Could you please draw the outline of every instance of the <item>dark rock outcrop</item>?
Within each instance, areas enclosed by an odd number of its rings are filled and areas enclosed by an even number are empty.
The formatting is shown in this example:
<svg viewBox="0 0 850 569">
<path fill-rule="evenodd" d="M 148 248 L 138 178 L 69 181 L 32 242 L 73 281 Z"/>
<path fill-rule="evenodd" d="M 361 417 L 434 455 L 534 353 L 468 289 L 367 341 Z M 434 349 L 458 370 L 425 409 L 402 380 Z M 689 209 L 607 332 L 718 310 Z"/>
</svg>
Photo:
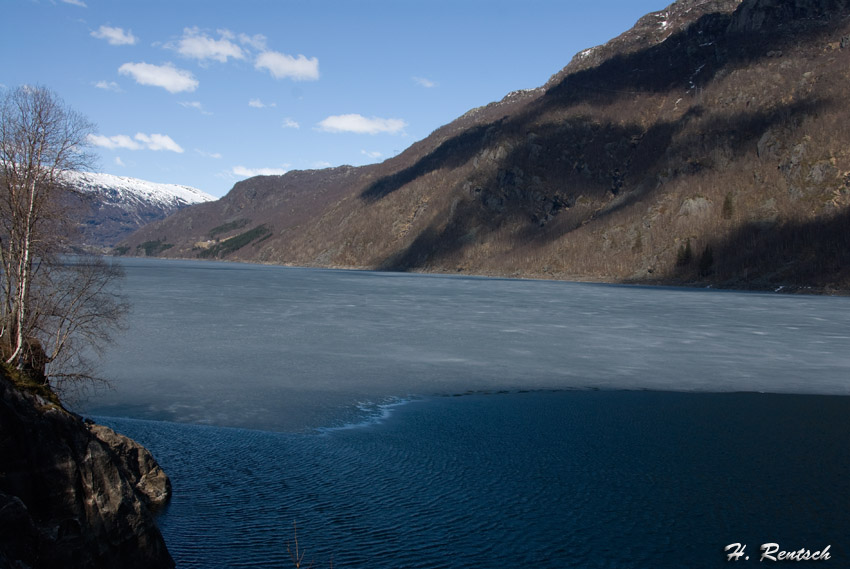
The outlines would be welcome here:
<svg viewBox="0 0 850 569">
<path fill-rule="evenodd" d="M 0 568 L 102 568 L 112 567 L 150 569 L 175 567 L 152 516 L 151 508 L 163 504 L 170 494 L 170 482 L 148 452 L 135 442 L 104 427 L 92 424 L 36 396 L 20 391 L 6 377 L 0 377 Z"/>
<path fill-rule="evenodd" d="M 106 426 L 88 423 L 89 430 L 99 439 L 111 448 L 118 467 L 130 481 L 135 481 L 135 488 L 139 497 L 143 499 L 148 506 L 155 510 L 165 505 L 171 496 L 171 481 L 155 460 L 149 451 L 131 439 L 114 431 Z"/>
</svg>

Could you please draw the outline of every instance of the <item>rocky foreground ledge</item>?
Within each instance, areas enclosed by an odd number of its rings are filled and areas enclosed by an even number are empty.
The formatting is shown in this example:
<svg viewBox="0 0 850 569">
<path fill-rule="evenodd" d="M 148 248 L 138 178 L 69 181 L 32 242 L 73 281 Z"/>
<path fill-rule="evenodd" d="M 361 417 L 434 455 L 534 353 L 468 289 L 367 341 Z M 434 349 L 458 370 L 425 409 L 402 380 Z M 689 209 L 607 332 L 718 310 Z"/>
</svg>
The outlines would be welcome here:
<svg viewBox="0 0 850 569">
<path fill-rule="evenodd" d="M 20 390 L 7 378 L 0 374 L 0 569 L 75 568 L 173 568 L 175 564 L 155 523 L 151 511 L 164 504 L 171 495 L 170 481 L 147 450 L 130 439 L 102 426 L 89 423 L 40 397 Z"/>
</svg>

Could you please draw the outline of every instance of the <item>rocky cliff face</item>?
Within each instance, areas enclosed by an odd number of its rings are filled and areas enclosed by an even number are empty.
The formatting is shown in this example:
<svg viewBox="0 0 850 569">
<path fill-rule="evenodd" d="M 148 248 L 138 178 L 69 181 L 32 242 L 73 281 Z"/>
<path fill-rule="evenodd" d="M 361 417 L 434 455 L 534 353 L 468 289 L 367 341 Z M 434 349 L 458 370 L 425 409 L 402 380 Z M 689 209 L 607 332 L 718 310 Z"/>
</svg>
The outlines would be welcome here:
<svg viewBox="0 0 850 569">
<path fill-rule="evenodd" d="M 826 24 L 849 5 L 846 0 L 757 0 L 745 2 L 741 7 L 730 29 L 737 32 L 749 32 L 772 31 L 778 29 L 789 29 L 805 27 L 815 21 Z"/>
<path fill-rule="evenodd" d="M 681 0 L 640 19 L 634 27 L 603 45 L 583 51 L 541 88 L 509 94 L 501 101 L 474 109 L 380 165 L 245 180 L 212 207 L 193 206 L 134 234 L 126 243 L 127 251 L 150 250 L 163 256 L 217 258 L 303 265 L 429 271 L 756 288 L 814 288 L 850 290 L 850 232 L 841 229 L 850 223 L 850 108 L 846 99 L 850 76 L 850 0 Z M 143 248 L 155 238 L 160 247 Z"/>
<path fill-rule="evenodd" d="M 105 427 L 90 424 L 52 404 L 16 388 L 4 377 L 0 377 L 0 568 L 132 568 L 145 569 L 172 568 L 174 564 L 152 517 L 151 509 L 164 504 L 170 494 L 170 482 L 145 448 Z"/>
</svg>

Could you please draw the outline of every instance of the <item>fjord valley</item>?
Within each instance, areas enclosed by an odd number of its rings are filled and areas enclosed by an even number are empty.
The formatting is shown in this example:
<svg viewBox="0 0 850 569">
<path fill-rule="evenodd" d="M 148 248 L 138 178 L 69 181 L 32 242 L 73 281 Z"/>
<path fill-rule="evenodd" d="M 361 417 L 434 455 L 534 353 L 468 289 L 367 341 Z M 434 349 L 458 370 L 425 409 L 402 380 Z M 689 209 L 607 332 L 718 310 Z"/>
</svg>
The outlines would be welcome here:
<svg viewBox="0 0 850 569">
<path fill-rule="evenodd" d="M 404 122 L 390 105 L 362 63 L 396 48 L 381 70 L 410 57 L 409 46 L 455 56 L 485 44 L 499 62 L 510 35 L 495 34 L 490 23 L 532 39 L 518 21 L 546 13 L 573 14 L 563 3 L 492 1 L 487 15 L 461 1 L 344 3 L 210 2 L 202 15 L 189 3 L 64 2 L 14 4 L 10 12 L 53 32 L 42 35 L 73 78 L 65 84 L 83 105 L 96 100 L 103 131 L 60 104 L 50 106 L 77 128 L 69 159 L 43 173 L 44 184 L 19 183 L 19 164 L 39 173 L 40 160 L 8 159 L 6 140 L 30 101 L 57 102 L 51 91 L 22 82 L 0 104 L 2 289 L 0 342 L 0 569 L 148 567 L 217 568 L 339 567 L 488 569 L 511 565 L 575 569 L 715 567 L 762 552 L 814 552 L 829 564 L 849 565 L 850 437 L 850 295 L 774 294 L 776 290 L 846 293 L 850 284 L 850 137 L 845 93 L 850 73 L 850 0 L 678 0 L 604 44 L 559 58 L 546 83 L 464 112 L 381 163 L 327 167 L 332 156 L 380 156 L 339 140 L 404 140 Z M 240 181 L 220 200 L 189 187 L 88 173 L 84 150 L 98 146 L 112 171 L 163 180 L 169 173 Z M 8 238 L 28 218 L 18 203 L 44 190 L 36 240 Z M 448 47 L 412 41 L 431 21 L 470 32 Z M 65 72 L 42 57 L 26 60 L 61 84 Z M 424 74 L 406 78 L 409 95 L 436 87 Z M 269 145 L 279 157 L 297 150 L 302 170 L 267 158 Z M 30 242 L 39 247 L 37 280 L 27 280 Z M 309 155 L 316 141 L 348 154 Z M 277 52 L 282 41 L 303 46 L 305 56 Z M 81 68 L 76 42 L 97 48 Z M 340 93 L 367 115 L 345 114 Z M 93 26 L 112 17 L 138 27 Z M 74 207 L 51 198 L 71 191 Z M 481 18 L 456 26 L 459 12 Z M 483 61 L 470 55 L 464 73 Z M 615 0 L 623 12 L 639 3 Z M 112 263 L 95 253 L 115 251 Z M 0 18 L 0 32 L 16 33 Z"/>
<path fill-rule="evenodd" d="M 500 101 L 472 110 L 381 164 L 290 172 L 280 176 L 260 176 L 241 181 L 219 201 L 189 207 L 132 235 L 116 249 L 123 254 L 237 260 L 290 265 L 538 277 L 644 283 L 707 284 L 724 287 L 846 290 L 850 282 L 848 217 L 850 213 L 850 109 L 845 101 L 850 59 L 850 7 L 843 0 L 782 2 L 777 0 L 680 0 L 662 11 L 645 15 L 633 28 L 605 44 L 582 52 L 540 88 L 511 93 Z"/>
</svg>

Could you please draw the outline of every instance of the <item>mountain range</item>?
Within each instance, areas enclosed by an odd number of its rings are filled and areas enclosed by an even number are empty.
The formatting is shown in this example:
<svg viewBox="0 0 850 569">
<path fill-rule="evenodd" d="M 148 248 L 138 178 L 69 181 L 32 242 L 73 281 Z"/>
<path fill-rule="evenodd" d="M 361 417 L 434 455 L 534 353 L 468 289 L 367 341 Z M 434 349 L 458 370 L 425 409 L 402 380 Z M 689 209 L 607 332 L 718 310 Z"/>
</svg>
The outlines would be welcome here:
<svg viewBox="0 0 850 569">
<path fill-rule="evenodd" d="M 77 172 L 67 172 L 65 181 L 82 203 L 73 205 L 82 208 L 77 217 L 83 245 L 98 247 L 112 247 L 137 229 L 151 222 L 162 219 L 186 206 L 215 200 L 216 198 L 195 188 L 180 185 L 156 183 L 138 179 L 99 173 Z"/>
<path fill-rule="evenodd" d="M 220 200 L 187 207 L 132 234 L 116 249 L 123 254 L 222 259 L 293 265 L 651 283 L 694 284 L 727 287 L 850 290 L 850 50 L 850 0 L 681 0 L 642 18 L 631 29 L 603 45 L 581 52 L 540 88 L 509 93 L 503 100 L 472 110 L 383 163 L 359 167 L 348 166 L 255 177 L 239 182 Z"/>
</svg>

